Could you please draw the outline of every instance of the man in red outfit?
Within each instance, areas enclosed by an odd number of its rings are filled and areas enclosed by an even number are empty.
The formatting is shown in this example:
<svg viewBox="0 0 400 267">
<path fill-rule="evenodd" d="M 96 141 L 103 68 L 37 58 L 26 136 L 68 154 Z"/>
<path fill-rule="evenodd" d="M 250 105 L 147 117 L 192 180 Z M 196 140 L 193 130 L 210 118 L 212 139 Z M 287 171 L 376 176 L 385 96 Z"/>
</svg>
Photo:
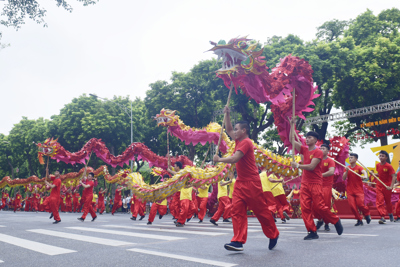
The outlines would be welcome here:
<svg viewBox="0 0 400 267">
<path fill-rule="evenodd" d="M 123 187 L 119 185 L 115 191 L 114 203 L 111 214 L 114 215 L 114 214 L 122 205 L 122 190 L 126 187 Z"/>
<path fill-rule="evenodd" d="M 76 189 L 75 188 L 76 192 L 73 195 L 73 212 L 76 213 L 74 212 L 79 212 L 79 209 L 78 208 L 80 205 L 79 201 L 80 197 L 79 191 Z"/>
<path fill-rule="evenodd" d="M 107 191 L 107 189 L 100 188 L 98 195 L 98 207 L 100 215 L 102 215 L 105 210 L 105 203 L 104 201 L 105 195 Z"/>
<path fill-rule="evenodd" d="M 86 181 L 84 184 L 81 180 L 80 184 L 83 188 L 84 186 L 83 194 L 81 195 L 85 195 L 85 198 L 82 211 L 83 211 L 83 215 L 79 218 L 78 219 L 79 221 L 84 222 L 85 218 L 89 212 L 92 218 L 92 222 L 96 220 L 97 217 L 92 205 L 93 194 L 94 182 L 93 183 L 94 173 L 90 172 L 87 177 Z"/>
<path fill-rule="evenodd" d="M 72 194 L 71 189 L 68 189 L 66 195 L 66 212 L 67 212 L 71 213 L 72 211 Z"/>
<path fill-rule="evenodd" d="M 249 138 L 249 134 L 250 128 L 248 122 L 238 122 L 233 129 L 230 117 L 230 110 L 228 106 L 224 107 L 225 119 L 226 131 L 229 135 L 236 143 L 235 150 L 233 155 L 222 159 L 218 155 L 214 155 L 213 162 L 236 163 L 237 177 L 233 194 L 232 207 L 232 219 L 234 235 L 230 243 L 224 245 L 225 249 L 236 251 L 242 251 L 247 239 L 247 230 L 248 226 L 247 211 L 248 207 L 254 212 L 262 227 L 264 234 L 270 239 L 268 248 L 271 250 L 276 246 L 279 236 L 279 232 L 276 226 L 272 214 L 268 211 L 268 206 L 264 197 L 260 178 L 256 164 L 254 152 L 254 146 L 252 142 Z"/>
<path fill-rule="evenodd" d="M 51 188 L 52 189 L 49 197 L 48 197 L 44 203 L 45 207 L 46 205 L 51 212 L 50 220 L 54 215 L 54 220 L 53 224 L 56 224 L 61 222 L 61 217 L 60 219 L 58 208 L 59 210 L 59 203 L 61 187 L 60 172 L 59 170 L 55 171 L 55 172 L 54 176 L 50 177 L 53 183 L 49 183 L 47 180 L 49 179 L 49 172 L 47 167 L 46 169 L 46 175 L 45 184 Z"/>
<path fill-rule="evenodd" d="M 199 223 L 202 223 L 205 216 L 207 210 L 208 194 L 209 189 L 210 185 L 204 184 L 206 185 L 201 185 L 198 189 L 197 201 L 198 205 L 199 212 L 198 213 Z"/>
<path fill-rule="evenodd" d="M 320 148 L 323 154 L 323 158 L 321 162 L 322 172 L 322 176 L 323 180 L 322 187 L 323 196 L 325 205 L 330 209 L 331 209 L 332 192 L 333 181 L 335 169 L 335 163 L 332 159 L 328 157 L 328 153 L 330 149 L 328 145 L 326 144 L 322 144 Z M 317 229 L 317 230 L 322 226 L 324 222 L 321 215 L 317 212 L 314 213 L 318 220 L 316 225 Z M 325 222 L 325 231 L 330 231 L 329 224 L 328 222 Z"/>
<path fill-rule="evenodd" d="M 352 170 L 360 175 L 362 174 L 364 178 L 368 179 L 366 171 L 360 166 L 356 165 L 357 159 L 358 159 L 358 155 L 354 153 L 350 153 L 349 160 L 350 166 L 347 166 L 344 174 L 343 175 L 343 180 L 347 180 L 347 197 L 350 208 L 352 212 L 357 220 L 356 226 L 363 226 L 362 218 L 358 210 L 362 212 L 365 217 L 367 224 L 369 224 L 371 220 L 369 208 L 364 204 L 364 192 L 363 187 L 362 178 L 348 170 Z"/>
<path fill-rule="evenodd" d="M 302 213 L 302 217 L 306 227 L 308 234 L 303 240 L 307 240 L 318 239 L 317 229 L 313 219 L 312 209 L 319 214 L 325 222 L 334 224 L 338 235 L 341 235 L 343 231 L 343 227 L 338 216 L 332 213 L 329 208 L 325 206 L 322 190 L 322 184 L 323 184 L 321 163 L 323 156 L 322 151 L 315 146 L 319 136 L 317 132 L 308 132 L 306 135 L 306 146 L 303 146 L 300 142 L 294 141 L 295 137 L 294 128 L 295 118 L 292 118 L 292 126 L 290 130 L 291 141 L 295 143 L 295 149 L 303 155 L 303 165 L 293 161 L 291 162 L 292 168 L 298 168 L 303 170 L 300 195 L 300 201 Z"/>
<path fill-rule="evenodd" d="M 18 190 L 15 197 L 14 210 L 15 213 L 17 209 L 20 208 L 21 208 L 21 201 L 22 197 L 19 190 Z"/>
<path fill-rule="evenodd" d="M 376 205 L 378 212 L 381 217 L 378 223 L 381 224 L 386 224 L 385 216 L 388 212 L 391 223 L 394 221 L 393 212 L 393 207 L 391 201 L 392 191 L 396 178 L 395 172 L 393 168 L 390 163 L 389 155 L 385 150 L 381 150 L 379 156 L 380 163 L 376 163 L 376 169 L 379 174 L 375 174 L 385 185 L 378 181 L 376 181 L 377 185 L 376 186 Z M 386 208 L 385 210 L 384 204 L 386 204 Z M 374 172 L 370 171 L 371 175 Z"/>
<path fill-rule="evenodd" d="M 151 225 L 158 211 L 159 215 L 159 219 L 163 219 L 161 218 L 166 214 L 167 210 L 167 199 L 165 199 L 160 201 L 159 201 L 152 204 L 147 225 Z M 163 177 L 164 181 L 166 181 L 170 178 L 169 175 L 164 175 Z"/>
</svg>

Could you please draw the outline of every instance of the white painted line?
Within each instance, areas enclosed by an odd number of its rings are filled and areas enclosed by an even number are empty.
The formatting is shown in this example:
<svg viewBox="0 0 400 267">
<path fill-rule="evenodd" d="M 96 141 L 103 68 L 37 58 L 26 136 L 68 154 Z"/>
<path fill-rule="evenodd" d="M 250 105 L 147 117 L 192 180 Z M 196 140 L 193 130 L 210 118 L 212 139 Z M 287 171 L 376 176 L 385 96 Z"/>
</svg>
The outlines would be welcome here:
<svg viewBox="0 0 400 267">
<path fill-rule="evenodd" d="M 171 241 L 178 240 L 186 239 L 187 238 L 168 236 L 156 235 L 148 234 L 125 232 L 110 230 L 95 228 L 75 227 L 67 227 L 65 228 L 71 229 L 85 231 L 103 233 L 118 235 L 135 237 L 144 238 L 156 239 L 163 240 Z"/>
<path fill-rule="evenodd" d="M 340 236 L 358 236 L 373 237 L 380 236 L 378 235 L 362 234 L 345 234 L 345 233 Z M 279 233 L 296 233 L 307 234 L 307 233 L 303 231 L 304 232 L 296 231 L 282 231 Z M 325 233 L 317 232 L 318 235 L 322 234 L 323 235 L 337 235 L 337 233 Z"/>
<path fill-rule="evenodd" d="M 0 260 L 0 263 L 4 263 L 4 261 Z"/>
<path fill-rule="evenodd" d="M 24 239 L 19 238 L 12 236 L 1 234 L 0 235 L 0 241 L 17 246 L 34 251 L 48 255 L 52 255 L 50 256 L 69 253 L 75 252 L 77 251 L 62 248 L 41 243 Z"/>
<path fill-rule="evenodd" d="M 92 243 L 103 245 L 114 246 L 118 246 L 131 245 L 136 244 L 128 242 L 109 239 L 100 238 L 82 235 L 73 234 L 69 233 L 40 229 L 35 229 L 33 230 L 27 230 L 27 231 L 36 233 L 41 234 L 47 235 L 64 238 Z"/>
<path fill-rule="evenodd" d="M 211 265 L 218 266 L 228 267 L 232 266 L 236 266 L 237 264 L 228 263 L 224 262 L 210 260 L 197 258 L 172 254 L 168 253 L 159 252 L 140 249 L 133 248 L 135 249 L 128 249 L 128 251 L 132 251 L 134 252 L 141 253 L 158 256 L 162 257 L 166 257 L 176 259 L 194 262 Z"/>
<path fill-rule="evenodd" d="M 0 227 L 5 227 L 7 226 L 0 225 Z"/>
<path fill-rule="evenodd" d="M 234 230 L 231 228 L 213 227 L 191 226 L 191 225 L 189 226 L 185 225 L 184 229 L 188 229 L 186 230 L 193 229 L 204 229 L 208 231 L 209 230 L 226 231 L 232 232 Z M 176 226 L 174 225 L 156 225 L 148 226 L 144 224 L 140 226 L 145 226 L 153 228 L 159 227 L 176 228 Z M 263 230 L 248 230 L 248 232 L 260 232 Z M 141 227 L 140 229 L 142 229 Z"/>
<path fill-rule="evenodd" d="M 166 232 L 173 233 L 192 234 L 202 235 L 211 236 L 216 236 L 223 235 L 226 233 L 206 232 L 192 231 L 184 230 L 180 229 L 175 226 L 174 225 L 175 229 L 174 230 L 168 229 L 164 229 L 149 227 L 146 228 L 142 227 L 127 226 L 113 225 L 103 225 L 104 227 L 108 227 L 119 228 L 137 230 L 147 231 Z"/>
</svg>

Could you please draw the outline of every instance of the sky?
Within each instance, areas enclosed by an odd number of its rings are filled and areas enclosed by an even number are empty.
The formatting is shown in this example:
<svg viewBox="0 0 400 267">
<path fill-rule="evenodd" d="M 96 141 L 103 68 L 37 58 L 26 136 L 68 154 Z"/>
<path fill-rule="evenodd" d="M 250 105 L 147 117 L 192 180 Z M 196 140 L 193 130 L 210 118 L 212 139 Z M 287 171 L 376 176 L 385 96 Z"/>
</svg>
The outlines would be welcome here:
<svg viewBox="0 0 400 267">
<path fill-rule="evenodd" d="M 14 124 L 19 122 L 23 116 L 33 119 L 41 117 L 48 119 L 73 99 L 83 94 L 96 94 L 102 97 L 111 98 L 115 95 L 144 98 L 150 84 L 160 80 L 169 80 L 173 71 L 188 72 L 198 61 L 213 58 L 213 53 L 203 53 L 211 48 L 209 41 L 229 40 L 234 37 L 248 35 L 248 37 L 263 42 L 275 35 L 284 37 L 291 33 L 309 42 L 315 38 L 316 28 L 325 22 L 333 19 L 346 20 L 353 18 L 369 9 L 376 14 L 385 9 L 396 7 L 400 8 L 400 1 L 343 0 L 329 1 L 271 1 L 267 0 L 227 1 L 208 0 L 196 1 L 164 1 L 100 0 L 96 5 L 84 7 L 76 1 L 69 0 L 75 10 L 70 13 L 56 6 L 54 0 L 40 1 L 47 10 L 47 28 L 27 20 L 20 30 L 0 27 L 3 34 L 2 43 L 9 43 L 10 47 L 0 50 L 0 90 L 1 94 L 0 117 L 0 133 L 8 134 Z M 0 0 L 0 9 L 5 4 Z"/>
</svg>

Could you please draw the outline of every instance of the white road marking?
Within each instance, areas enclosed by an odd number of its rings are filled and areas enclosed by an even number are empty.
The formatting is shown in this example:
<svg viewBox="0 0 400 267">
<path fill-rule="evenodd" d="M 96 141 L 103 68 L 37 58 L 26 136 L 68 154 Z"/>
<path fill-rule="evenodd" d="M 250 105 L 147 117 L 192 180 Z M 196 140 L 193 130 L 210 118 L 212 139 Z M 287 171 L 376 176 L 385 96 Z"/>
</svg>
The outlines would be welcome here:
<svg viewBox="0 0 400 267">
<path fill-rule="evenodd" d="M 138 230 L 150 231 L 165 232 L 173 233 L 192 234 L 202 235 L 211 236 L 215 236 L 224 235 L 227 233 L 208 232 L 192 231 L 184 230 L 180 229 L 175 226 L 173 226 L 173 227 L 177 228 L 173 230 L 171 229 L 162 229 L 150 227 L 145 228 L 143 227 L 128 226 L 112 225 L 102 225 L 105 227 L 109 227 L 120 228 Z"/>
<path fill-rule="evenodd" d="M 60 247 L 49 245 L 37 242 L 19 238 L 12 236 L 1 234 L 0 235 L 0 241 L 17 246 L 44 254 L 54 256 L 52 255 L 57 255 L 75 252 L 77 251 L 62 248 Z"/>
<path fill-rule="evenodd" d="M 27 230 L 27 231 L 36 233 L 41 234 L 47 235 L 64 238 L 92 243 L 103 245 L 113 246 L 117 246 L 132 245 L 136 243 L 133 243 L 122 241 L 101 238 L 74 234 L 56 231 L 47 230 L 43 229 L 35 229 L 33 230 Z"/>
<path fill-rule="evenodd" d="M 358 236 L 375 237 L 380 235 L 363 234 L 349 234 L 343 233 L 342 236 Z M 303 232 L 299 231 L 282 231 L 279 233 L 296 233 L 307 234 L 306 232 L 302 231 Z M 337 233 L 325 233 L 317 232 L 318 235 L 322 234 L 323 235 L 337 235 Z"/>
<path fill-rule="evenodd" d="M 5 227 L 7 226 L 0 225 L 0 227 Z"/>
<path fill-rule="evenodd" d="M 227 231 L 231 232 L 234 230 L 231 228 L 213 227 L 199 226 L 190 226 L 192 225 L 187 226 L 185 225 L 184 229 L 201 229 L 223 231 Z M 176 228 L 176 226 L 174 225 L 153 225 L 149 227 L 161 227 Z M 250 232 L 260 232 L 263 230 L 251 230 L 251 229 L 247 231 Z M 144 224 L 140 226 L 148 226 Z"/>
<path fill-rule="evenodd" d="M 4 261 L 0 260 L 0 263 L 4 263 Z"/>
<path fill-rule="evenodd" d="M 176 259 L 194 262 L 211 265 L 218 266 L 228 267 L 232 266 L 236 266 L 237 264 L 228 263 L 224 262 L 210 260 L 197 258 L 167 253 L 159 252 L 133 248 L 134 249 L 128 249 L 128 251 L 132 251 L 134 252 L 141 253 L 158 256 L 162 257 L 166 257 Z"/>
<path fill-rule="evenodd" d="M 156 239 L 163 240 L 171 241 L 178 240 L 186 239 L 187 238 L 168 236 L 156 235 L 148 234 L 136 233 L 128 232 L 124 232 L 111 230 L 95 228 L 75 227 L 67 227 L 65 228 L 71 229 L 85 231 L 103 233 L 118 235 L 135 237 L 144 238 Z"/>
</svg>

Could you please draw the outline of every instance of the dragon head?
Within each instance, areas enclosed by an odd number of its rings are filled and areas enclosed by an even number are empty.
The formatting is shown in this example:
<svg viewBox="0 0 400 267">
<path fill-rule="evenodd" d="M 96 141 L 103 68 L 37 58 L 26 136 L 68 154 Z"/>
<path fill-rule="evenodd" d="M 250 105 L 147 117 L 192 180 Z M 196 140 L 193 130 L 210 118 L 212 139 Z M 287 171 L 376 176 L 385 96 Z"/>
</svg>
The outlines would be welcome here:
<svg viewBox="0 0 400 267">
<path fill-rule="evenodd" d="M 175 114 L 176 112 L 176 110 L 172 111 L 173 110 L 165 109 L 163 108 L 160 112 L 160 114 L 157 114 L 155 118 L 153 119 L 157 121 L 157 126 L 161 126 L 165 127 L 172 126 L 178 126 L 179 116 Z"/>
<path fill-rule="evenodd" d="M 252 72 L 257 75 L 261 74 L 260 66 L 262 69 L 266 69 L 264 57 L 260 57 L 263 51 L 258 42 L 251 39 L 247 39 L 245 36 L 241 38 L 235 38 L 230 40 L 227 45 L 224 40 L 219 41 L 218 44 L 210 41 L 210 43 L 215 46 L 208 51 L 214 52 L 218 56 L 217 63 L 219 62 L 220 58 L 222 58 L 222 68 L 217 71 L 218 75 L 228 74 L 226 75 L 235 74 L 247 74 Z"/>
<path fill-rule="evenodd" d="M 45 156 L 52 157 L 56 155 L 60 147 L 60 144 L 56 141 L 59 139 L 47 138 L 43 144 L 40 143 L 36 144 L 38 147 L 38 158 L 40 163 L 43 164 L 44 164 L 43 156 Z"/>
</svg>

